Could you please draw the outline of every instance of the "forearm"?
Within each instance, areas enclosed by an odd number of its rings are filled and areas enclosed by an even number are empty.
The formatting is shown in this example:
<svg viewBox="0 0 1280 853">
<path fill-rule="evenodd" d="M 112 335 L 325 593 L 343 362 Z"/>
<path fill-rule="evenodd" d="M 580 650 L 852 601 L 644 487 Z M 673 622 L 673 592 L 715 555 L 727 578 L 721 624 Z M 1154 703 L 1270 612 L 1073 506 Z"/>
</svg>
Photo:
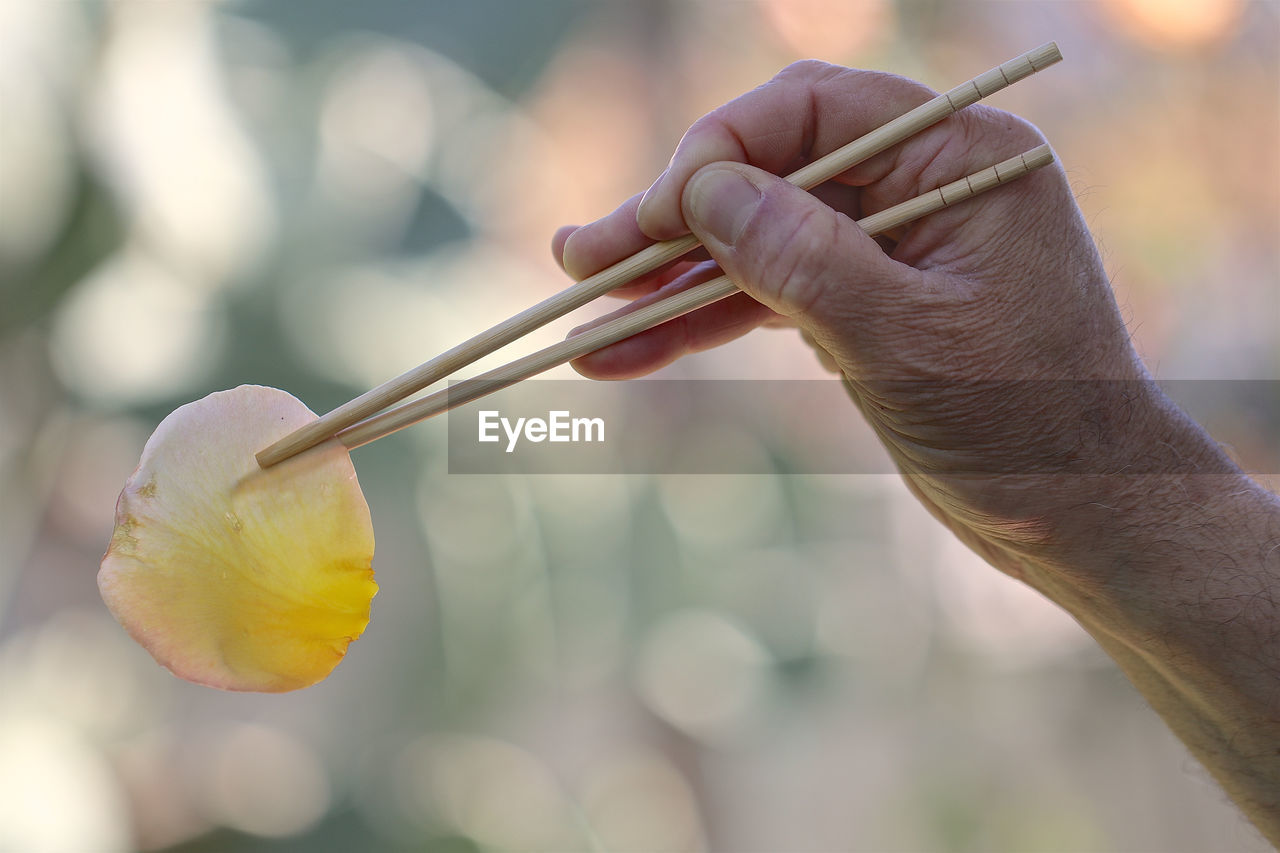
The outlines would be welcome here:
<svg viewBox="0 0 1280 853">
<path fill-rule="evenodd" d="M 1160 651 L 1141 650 L 1098 629 L 1086 626 L 1165 722 L 1272 844 L 1280 847 L 1280 757 L 1276 754 L 1280 737 L 1273 701 L 1259 700 L 1255 688 L 1265 683 L 1230 668 L 1226 673 L 1205 672 L 1196 661 L 1180 667 L 1177 657 L 1163 657 Z"/>
<path fill-rule="evenodd" d="M 1280 847 L 1280 500 L 1231 466 L 1213 442 L 1179 412 L 1163 423 L 1162 448 L 1180 467 L 1168 472 L 1088 478 L 1096 499 L 1077 502 L 1063 510 L 1055 540 L 1076 543 L 1019 559 L 1026 580 L 1070 611 L 1116 661 L 1171 728 L 1272 842 Z"/>
</svg>

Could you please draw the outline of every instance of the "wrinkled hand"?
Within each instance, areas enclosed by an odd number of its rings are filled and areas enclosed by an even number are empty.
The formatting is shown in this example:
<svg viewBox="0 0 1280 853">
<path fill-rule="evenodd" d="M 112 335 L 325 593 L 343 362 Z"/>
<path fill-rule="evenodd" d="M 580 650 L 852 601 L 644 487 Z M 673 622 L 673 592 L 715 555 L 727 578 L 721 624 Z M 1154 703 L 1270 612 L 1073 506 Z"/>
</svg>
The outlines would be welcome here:
<svg viewBox="0 0 1280 853">
<path fill-rule="evenodd" d="M 1093 499 L 1045 489 L 1044 474 L 1122 469 L 1163 428 L 1168 406 L 1145 382 L 1099 257 L 1061 170 L 1056 164 L 874 242 L 853 221 L 1043 143 L 1036 128 L 1009 114 L 977 104 L 852 169 L 810 195 L 774 176 L 792 171 L 934 96 L 932 90 L 900 77 L 804 61 L 696 122 L 683 137 L 669 167 L 651 188 L 597 222 L 557 233 L 553 249 L 570 275 L 582 278 L 651 243 L 693 230 L 710 256 L 745 292 L 576 361 L 578 371 L 595 378 L 626 378 L 651 371 L 682 355 L 720 344 L 763 324 L 795 323 L 843 375 L 855 400 L 925 504 L 985 557 L 1018 574 L 1016 554 L 1069 538 L 1058 528 L 1057 508 L 1065 501 Z M 679 262 L 628 287 L 623 294 L 647 302 L 708 279 L 715 269 L 696 259 Z"/>
<path fill-rule="evenodd" d="M 810 196 L 778 178 L 926 100 L 933 93 L 905 79 L 808 62 L 789 67 L 769 83 L 698 120 L 683 138 L 667 170 L 649 190 L 596 223 L 558 232 L 553 247 L 568 273 L 582 278 L 658 239 L 693 230 L 714 260 L 745 292 L 578 360 L 579 371 L 601 379 L 635 376 L 768 323 L 792 322 L 829 358 L 919 498 L 959 537 L 998 567 L 1026 581 L 1070 612 L 1101 644 L 1180 737 L 1275 845 L 1280 843 L 1280 708 L 1276 687 L 1280 660 L 1280 501 L 1240 472 L 1205 433 L 1150 382 L 1128 339 L 1098 255 L 1060 168 L 1053 166 L 926 218 L 877 243 L 858 230 L 854 220 L 1031 148 L 1042 141 L 1037 130 L 1016 117 L 977 104 L 850 170 Z M 646 302 L 713 276 L 714 263 L 682 260 L 628 287 L 625 294 Z"/>
</svg>

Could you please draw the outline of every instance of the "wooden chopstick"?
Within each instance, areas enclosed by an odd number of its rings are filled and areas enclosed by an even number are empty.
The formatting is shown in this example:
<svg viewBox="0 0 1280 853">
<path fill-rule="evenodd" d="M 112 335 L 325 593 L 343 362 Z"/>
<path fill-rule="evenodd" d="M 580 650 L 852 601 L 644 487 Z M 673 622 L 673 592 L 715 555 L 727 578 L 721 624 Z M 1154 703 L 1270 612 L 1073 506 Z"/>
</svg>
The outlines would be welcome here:
<svg viewBox="0 0 1280 853">
<path fill-rule="evenodd" d="M 483 357 L 608 292 L 686 254 L 699 244 L 695 236 L 687 236 L 656 243 L 502 322 L 426 362 L 348 402 L 270 445 L 255 456 L 264 469 L 307 449 Z M 1010 60 L 938 96 L 789 175 L 787 181 L 809 190 L 960 110 L 1062 59 L 1056 43 L 1049 42 Z"/>
<path fill-rule="evenodd" d="M 363 421 L 338 433 L 336 438 L 350 450 L 421 421 L 510 386 L 540 373 L 738 292 L 738 288 L 724 275 L 636 310 L 485 373 Z M 1053 161 L 1054 157 L 1049 145 L 1041 145 L 1015 157 L 877 213 L 858 220 L 857 224 L 873 237 L 1024 175 Z"/>
</svg>

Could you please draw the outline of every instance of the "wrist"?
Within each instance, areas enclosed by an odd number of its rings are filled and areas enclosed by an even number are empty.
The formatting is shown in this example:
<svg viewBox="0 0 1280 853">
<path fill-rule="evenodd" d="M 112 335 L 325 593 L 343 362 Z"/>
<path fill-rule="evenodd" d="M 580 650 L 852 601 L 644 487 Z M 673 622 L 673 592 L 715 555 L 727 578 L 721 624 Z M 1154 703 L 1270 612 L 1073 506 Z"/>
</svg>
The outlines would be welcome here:
<svg viewBox="0 0 1280 853">
<path fill-rule="evenodd" d="M 1260 613 L 1272 601 L 1267 585 L 1280 560 L 1280 549 L 1268 556 L 1257 549 L 1280 544 L 1280 500 L 1241 472 L 1211 437 L 1149 382 L 1150 391 L 1128 419 L 1127 436 L 1115 442 L 1100 472 L 1067 477 L 1053 510 L 1044 516 L 1043 538 L 1020 554 L 1030 582 L 1050 588 L 1045 591 L 1078 617 L 1136 647 L 1185 640 L 1200 650 L 1223 645 L 1200 642 L 1226 631 L 1246 629 L 1249 621 L 1278 618 L 1274 612 Z"/>
</svg>

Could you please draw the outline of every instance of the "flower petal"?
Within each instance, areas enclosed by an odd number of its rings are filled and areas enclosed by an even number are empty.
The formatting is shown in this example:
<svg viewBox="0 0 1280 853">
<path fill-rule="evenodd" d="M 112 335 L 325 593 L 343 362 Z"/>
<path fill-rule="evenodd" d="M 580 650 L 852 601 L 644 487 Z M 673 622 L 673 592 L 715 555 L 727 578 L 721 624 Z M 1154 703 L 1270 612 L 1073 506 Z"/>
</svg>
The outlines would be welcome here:
<svg viewBox="0 0 1280 853">
<path fill-rule="evenodd" d="M 371 600 L 377 589 L 371 565 L 374 548 L 372 522 L 347 449 L 332 441 L 263 471 L 253 454 L 316 417 L 300 401 L 281 390 L 259 386 L 240 386 L 180 407 L 163 420 L 146 445 L 138 468 L 127 482 L 116 506 L 116 528 L 97 577 L 102 597 L 115 617 L 159 662 L 184 679 L 229 690 L 282 691 L 306 687 L 326 677 L 368 623 Z"/>
</svg>

